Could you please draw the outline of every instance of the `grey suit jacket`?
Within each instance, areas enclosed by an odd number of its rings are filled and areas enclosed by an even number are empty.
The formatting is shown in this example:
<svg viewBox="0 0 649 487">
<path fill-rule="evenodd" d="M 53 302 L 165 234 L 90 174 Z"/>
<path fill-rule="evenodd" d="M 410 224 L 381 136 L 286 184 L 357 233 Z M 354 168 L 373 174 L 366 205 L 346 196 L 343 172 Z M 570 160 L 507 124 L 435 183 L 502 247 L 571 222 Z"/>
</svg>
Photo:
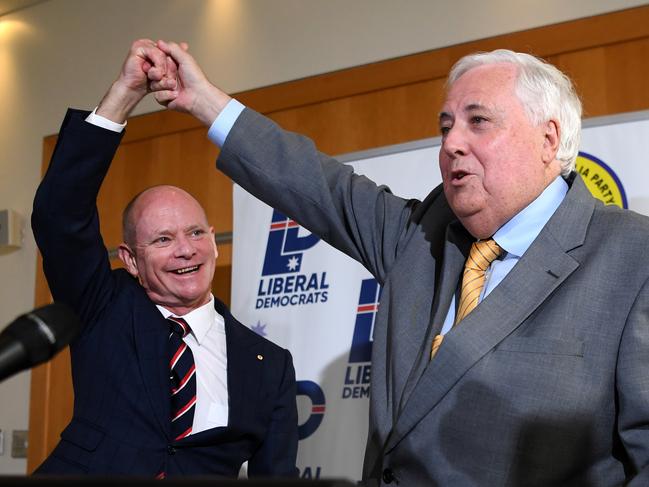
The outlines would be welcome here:
<svg viewBox="0 0 649 487">
<path fill-rule="evenodd" d="M 373 340 L 369 435 L 363 475 L 369 485 L 389 484 L 440 486 L 558 485 L 605 486 L 620 485 L 645 472 L 649 457 L 649 266 L 643 257 L 649 237 L 648 218 L 601 204 L 590 195 L 580 178 L 572 175 L 566 198 L 514 269 L 462 323 L 449 332 L 433 363 L 427 360 L 433 336 L 440 330 L 457 285 L 472 238 L 453 216 L 439 186 L 423 202 L 401 199 L 316 150 L 311 140 L 285 131 L 258 114 L 246 109 L 236 122 L 225 143 L 217 165 L 237 183 L 366 266 L 383 287 Z"/>
</svg>

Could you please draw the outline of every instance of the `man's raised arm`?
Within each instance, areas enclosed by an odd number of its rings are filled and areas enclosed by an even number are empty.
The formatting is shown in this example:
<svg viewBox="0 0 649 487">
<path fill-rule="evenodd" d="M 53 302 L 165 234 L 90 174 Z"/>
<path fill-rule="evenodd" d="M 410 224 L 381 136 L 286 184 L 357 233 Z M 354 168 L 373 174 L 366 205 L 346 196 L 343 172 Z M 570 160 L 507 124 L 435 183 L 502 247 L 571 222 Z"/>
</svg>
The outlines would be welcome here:
<svg viewBox="0 0 649 487">
<path fill-rule="evenodd" d="M 176 84 L 176 65 L 159 49 L 153 41 L 146 39 L 142 39 L 134 42 L 117 78 L 104 96 L 96 110 L 96 114 L 114 122 L 121 124 L 125 122 L 131 112 L 149 91 L 149 83 L 155 83 L 158 89 L 174 89 Z"/>
<path fill-rule="evenodd" d="M 148 92 L 150 80 L 154 80 L 158 85 L 174 87 L 176 82 L 175 65 L 149 40 L 139 40 L 133 43 L 117 78 L 112 84 L 93 114 L 79 110 L 69 110 L 63 122 L 51 162 L 35 196 L 32 218 L 32 226 L 38 246 L 43 256 L 44 269 L 54 298 L 72 305 L 85 322 L 89 322 L 94 314 L 98 313 L 107 294 L 110 266 L 104 244 L 100 234 L 96 202 L 98 192 L 120 141 L 124 123 L 130 112 Z"/>
</svg>

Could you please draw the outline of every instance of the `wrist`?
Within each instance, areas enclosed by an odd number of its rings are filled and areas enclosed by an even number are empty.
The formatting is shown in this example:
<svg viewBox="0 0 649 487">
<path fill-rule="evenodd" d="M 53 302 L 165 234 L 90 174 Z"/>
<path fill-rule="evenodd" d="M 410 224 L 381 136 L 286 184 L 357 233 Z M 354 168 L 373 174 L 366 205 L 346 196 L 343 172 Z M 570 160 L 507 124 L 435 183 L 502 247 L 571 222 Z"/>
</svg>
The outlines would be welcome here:
<svg viewBox="0 0 649 487">
<path fill-rule="evenodd" d="M 142 99 L 146 95 L 146 91 L 139 91 L 128 87 L 116 80 L 111 86 L 99 104 L 95 113 L 113 122 L 120 124 L 124 123 L 132 111 Z"/>
<path fill-rule="evenodd" d="M 192 111 L 194 116 L 203 123 L 207 127 L 211 126 L 214 121 L 225 107 L 231 99 L 231 97 L 219 89 L 213 86 L 210 86 L 203 95 L 199 97 Z"/>
</svg>

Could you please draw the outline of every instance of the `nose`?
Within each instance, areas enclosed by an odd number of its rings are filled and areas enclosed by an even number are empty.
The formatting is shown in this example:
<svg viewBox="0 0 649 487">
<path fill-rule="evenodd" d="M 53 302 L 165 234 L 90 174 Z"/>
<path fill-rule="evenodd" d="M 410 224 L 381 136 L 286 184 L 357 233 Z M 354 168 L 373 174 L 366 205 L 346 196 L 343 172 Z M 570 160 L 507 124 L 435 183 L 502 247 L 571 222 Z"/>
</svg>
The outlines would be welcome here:
<svg viewBox="0 0 649 487">
<path fill-rule="evenodd" d="M 174 250 L 174 256 L 178 258 L 190 259 L 192 257 L 196 254 L 196 249 L 191 239 L 184 235 L 181 236 L 176 239 L 176 246 Z"/>
<path fill-rule="evenodd" d="M 467 155 L 468 151 L 466 140 L 462 132 L 461 127 L 457 124 L 450 128 L 449 128 L 442 141 L 442 149 L 450 159 Z"/>
</svg>

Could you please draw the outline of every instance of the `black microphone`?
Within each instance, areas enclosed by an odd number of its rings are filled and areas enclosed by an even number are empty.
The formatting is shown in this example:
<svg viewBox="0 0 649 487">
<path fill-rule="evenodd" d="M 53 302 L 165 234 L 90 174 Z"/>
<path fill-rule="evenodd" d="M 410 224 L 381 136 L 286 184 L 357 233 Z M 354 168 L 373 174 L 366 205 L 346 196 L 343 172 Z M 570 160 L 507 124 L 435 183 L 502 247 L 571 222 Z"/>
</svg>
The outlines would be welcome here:
<svg viewBox="0 0 649 487">
<path fill-rule="evenodd" d="M 47 361 L 68 344 L 77 334 L 81 327 L 81 322 L 71 308 L 61 303 L 54 303 L 33 310 L 18 317 L 0 333 L 0 381 L 20 371 L 41 363 Z"/>
</svg>

